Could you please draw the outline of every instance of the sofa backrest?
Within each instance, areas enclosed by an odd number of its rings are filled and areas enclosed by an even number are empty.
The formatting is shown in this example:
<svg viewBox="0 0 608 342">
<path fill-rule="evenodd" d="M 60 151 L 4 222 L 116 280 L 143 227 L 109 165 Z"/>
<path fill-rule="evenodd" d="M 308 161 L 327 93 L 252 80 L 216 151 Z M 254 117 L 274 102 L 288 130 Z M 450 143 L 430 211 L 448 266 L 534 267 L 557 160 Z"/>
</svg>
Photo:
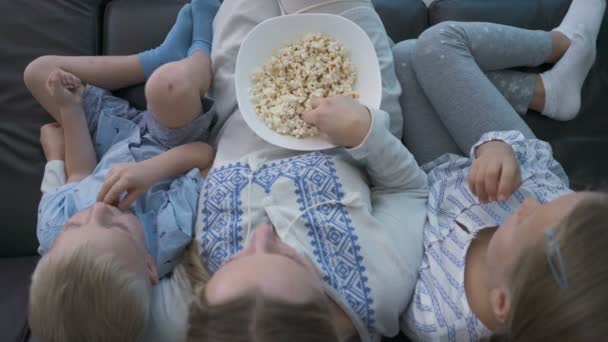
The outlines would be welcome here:
<svg viewBox="0 0 608 342">
<path fill-rule="evenodd" d="M 29 62 L 40 55 L 51 54 L 76 55 L 99 53 L 100 45 L 100 27 L 101 10 L 107 0 L 54 0 L 50 1 L 30 0 L 0 1 L 0 31 L 2 35 L 0 42 L 0 155 L 0 256 L 31 254 L 35 252 L 37 245 L 35 234 L 37 204 L 40 197 L 39 187 L 44 160 L 39 143 L 39 127 L 51 119 L 29 94 L 22 80 L 23 71 Z"/>
</svg>

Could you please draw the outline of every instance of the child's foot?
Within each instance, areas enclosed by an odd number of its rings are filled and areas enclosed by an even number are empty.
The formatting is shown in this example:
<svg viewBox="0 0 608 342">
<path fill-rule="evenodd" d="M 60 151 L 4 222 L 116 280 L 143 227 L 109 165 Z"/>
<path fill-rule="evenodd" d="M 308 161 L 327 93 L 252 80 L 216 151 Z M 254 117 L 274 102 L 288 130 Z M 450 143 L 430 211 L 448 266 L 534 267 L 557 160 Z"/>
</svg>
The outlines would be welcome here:
<svg viewBox="0 0 608 342">
<path fill-rule="evenodd" d="M 192 42 L 193 22 L 191 5 L 186 3 L 179 12 L 176 20 L 172 28 L 167 35 L 163 43 L 155 49 L 145 51 L 139 54 L 144 73 L 146 80 L 160 66 L 164 64 L 182 59 L 186 57 L 189 48 Z"/>
<path fill-rule="evenodd" d="M 199 51 L 204 53 L 210 55 L 213 36 L 212 25 L 213 27 L 213 21 L 219 9 L 220 5 L 219 0 L 192 0 L 192 8 L 193 26 L 191 47 L 188 51 L 188 55 L 191 55 L 195 52 Z"/>
<path fill-rule="evenodd" d="M 61 69 L 57 69 L 52 72 L 49 75 L 46 86 L 49 93 L 54 100 L 58 108 L 64 108 L 75 105 L 80 106 L 84 89 L 84 86 L 80 79 L 74 75 Z"/>
<path fill-rule="evenodd" d="M 583 33 L 595 42 L 597 38 L 602 21 L 606 6 L 606 0 L 573 0 L 565 17 L 559 27 L 554 29 L 562 33 L 572 40 L 575 33 L 580 31 L 581 27 L 583 29 Z"/>
<path fill-rule="evenodd" d="M 571 45 L 564 55 L 552 69 L 542 74 L 541 75 L 545 90 L 545 104 L 542 114 L 556 120 L 563 121 L 573 120 L 578 114 L 581 104 L 581 90 L 584 82 L 595 60 L 596 54 L 596 40 L 590 40 L 586 34 L 579 33 L 583 28 L 581 27 L 579 31 L 572 31 Z"/>
</svg>

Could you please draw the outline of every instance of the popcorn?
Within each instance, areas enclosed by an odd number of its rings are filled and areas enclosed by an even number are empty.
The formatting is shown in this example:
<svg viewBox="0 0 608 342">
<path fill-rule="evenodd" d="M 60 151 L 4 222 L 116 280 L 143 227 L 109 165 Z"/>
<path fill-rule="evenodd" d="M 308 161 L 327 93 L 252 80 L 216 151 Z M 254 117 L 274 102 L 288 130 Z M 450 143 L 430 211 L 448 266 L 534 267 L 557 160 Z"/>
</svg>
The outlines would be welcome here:
<svg viewBox="0 0 608 342">
<path fill-rule="evenodd" d="M 355 68 L 344 46 L 327 35 L 319 33 L 309 33 L 299 40 L 289 43 L 270 59 L 268 63 L 253 72 L 251 94 L 257 115 L 268 127 L 279 133 L 300 138 L 316 136 L 320 133 L 317 128 L 304 122 L 301 117 L 302 113 L 312 109 L 311 102 L 311 97 L 350 96 L 356 99 L 360 96 L 353 88 L 357 77 Z"/>
</svg>

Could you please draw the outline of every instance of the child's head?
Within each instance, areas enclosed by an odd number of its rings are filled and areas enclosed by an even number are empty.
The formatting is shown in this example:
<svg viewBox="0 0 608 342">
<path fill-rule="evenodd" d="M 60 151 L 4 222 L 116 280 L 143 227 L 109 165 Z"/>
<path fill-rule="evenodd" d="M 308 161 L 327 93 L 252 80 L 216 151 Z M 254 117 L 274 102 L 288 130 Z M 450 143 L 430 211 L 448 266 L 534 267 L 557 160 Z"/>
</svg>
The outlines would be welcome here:
<svg viewBox="0 0 608 342">
<path fill-rule="evenodd" d="M 30 323 L 34 336 L 43 341 L 136 341 L 141 339 L 147 321 L 152 287 L 157 280 L 155 267 L 151 257 L 146 253 L 142 228 L 134 215 L 97 202 L 93 207 L 76 214 L 66 223 L 50 250 L 40 261 L 33 274 L 30 292 Z"/>
<path fill-rule="evenodd" d="M 496 233 L 489 245 L 487 259 L 488 269 L 492 274 L 489 280 L 491 303 L 496 318 L 504 323 L 506 335 L 500 338 L 511 341 L 596 341 L 604 339 L 608 334 L 608 323 L 606 312 L 608 305 L 608 195 L 597 193 L 576 193 L 561 197 L 545 205 L 528 202 L 507 222 Z"/>
</svg>

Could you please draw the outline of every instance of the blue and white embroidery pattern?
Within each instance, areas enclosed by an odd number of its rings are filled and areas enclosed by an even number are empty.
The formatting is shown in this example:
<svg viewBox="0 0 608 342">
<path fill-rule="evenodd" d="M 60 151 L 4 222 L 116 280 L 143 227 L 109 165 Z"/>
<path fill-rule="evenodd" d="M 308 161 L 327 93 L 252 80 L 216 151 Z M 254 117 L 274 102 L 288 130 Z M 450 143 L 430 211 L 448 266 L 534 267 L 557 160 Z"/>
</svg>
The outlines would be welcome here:
<svg viewBox="0 0 608 342">
<path fill-rule="evenodd" d="M 311 153 L 262 166 L 258 171 L 253 174 L 252 185 L 261 187 L 267 194 L 279 179 L 292 181 L 299 211 L 305 214 L 301 217 L 305 221 L 315 258 L 324 276 L 324 281 L 342 294 L 352 308 L 362 319 L 369 329 L 373 330 L 374 312 L 371 307 L 373 302 L 370 289 L 367 285 L 368 280 L 360 251 L 360 247 L 350 216 L 342 204 L 326 204 L 307 211 L 307 209 L 321 203 L 333 200 L 340 201 L 345 197 L 330 156 L 322 153 Z M 202 256 L 207 268 L 211 272 L 216 271 L 226 258 L 242 249 L 243 235 L 242 221 L 243 207 L 241 196 L 248 185 L 251 169 L 248 164 L 236 163 L 212 171 L 207 178 L 202 210 L 203 224 L 201 244 Z"/>
<path fill-rule="evenodd" d="M 206 180 L 203 209 L 202 207 L 203 227 L 201 237 L 201 254 L 208 271 L 215 272 L 227 258 L 236 253 L 242 248 L 241 244 L 243 239 L 241 223 L 242 209 L 241 193 L 248 183 L 248 177 L 251 172 L 249 166 L 237 163 L 211 171 Z"/>
</svg>

